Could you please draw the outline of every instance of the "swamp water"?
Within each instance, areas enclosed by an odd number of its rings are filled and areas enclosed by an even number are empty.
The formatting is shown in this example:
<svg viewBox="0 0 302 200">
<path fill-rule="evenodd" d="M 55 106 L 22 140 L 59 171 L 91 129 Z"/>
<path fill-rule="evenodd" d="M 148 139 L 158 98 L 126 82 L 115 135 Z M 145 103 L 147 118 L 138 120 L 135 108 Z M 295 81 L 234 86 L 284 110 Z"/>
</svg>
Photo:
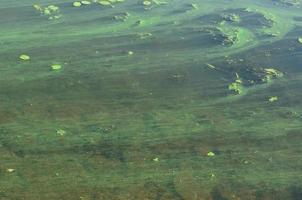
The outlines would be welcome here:
<svg viewBox="0 0 302 200">
<path fill-rule="evenodd" d="M 73 2 L 69 0 L 1 0 L 0 9 L 0 192 L 0 200 L 58 200 L 121 200 L 126 199 L 153 200 L 298 200 L 302 198 L 302 37 L 302 0 L 154 0 L 147 1 L 127 0 L 114 0 Z"/>
</svg>

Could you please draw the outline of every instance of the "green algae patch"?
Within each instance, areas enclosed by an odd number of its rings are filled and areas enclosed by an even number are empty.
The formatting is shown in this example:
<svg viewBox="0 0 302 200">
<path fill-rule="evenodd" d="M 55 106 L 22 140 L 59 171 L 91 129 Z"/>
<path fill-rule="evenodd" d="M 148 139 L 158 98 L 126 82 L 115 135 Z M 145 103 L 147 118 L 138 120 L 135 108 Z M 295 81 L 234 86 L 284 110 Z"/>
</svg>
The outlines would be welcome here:
<svg viewBox="0 0 302 200">
<path fill-rule="evenodd" d="M 81 1 L 81 4 L 86 5 L 90 5 L 92 3 L 89 1 Z"/>
<path fill-rule="evenodd" d="M 132 51 L 128 51 L 127 54 L 129 55 L 133 55 L 135 53 Z"/>
<path fill-rule="evenodd" d="M 242 84 L 237 82 L 232 82 L 234 83 L 231 83 L 228 87 L 229 90 L 233 91 L 237 94 L 242 94 L 243 90 L 243 88 Z"/>
<path fill-rule="evenodd" d="M 278 97 L 277 96 L 273 96 L 269 98 L 268 101 L 270 102 L 274 102 L 278 100 Z"/>
<path fill-rule="evenodd" d="M 243 85 L 242 85 L 243 83 L 241 79 L 237 73 L 236 74 L 236 80 L 228 86 L 228 89 L 235 92 L 237 94 L 242 94 L 243 92 Z"/>
<path fill-rule="evenodd" d="M 283 77 L 283 73 L 273 68 L 265 68 L 264 71 L 265 74 L 263 78 L 262 79 L 263 82 L 268 82 L 274 78 L 279 78 Z"/>
<path fill-rule="evenodd" d="M 103 6 L 111 6 L 111 2 L 109 1 L 98 1 L 99 4 Z"/>
<path fill-rule="evenodd" d="M 207 156 L 210 157 L 214 157 L 216 154 L 213 152 L 211 151 L 207 153 Z"/>
<path fill-rule="evenodd" d="M 6 170 L 8 173 L 12 173 L 16 171 L 17 170 L 13 168 L 9 168 Z"/>
<path fill-rule="evenodd" d="M 19 56 L 20 59 L 26 61 L 30 60 L 30 56 L 23 54 Z"/>
<path fill-rule="evenodd" d="M 34 7 L 36 11 L 41 12 L 39 13 L 43 16 L 47 16 L 49 20 L 55 19 L 59 19 L 61 16 L 59 7 L 54 5 L 50 5 L 45 7 L 43 7 L 37 4 L 33 5 L 33 7 Z"/>
<path fill-rule="evenodd" d="M 234 22 L 240 22 L 240 16 L 236 14 L 227 14 L 229 15 L 224 15 L 223 18 L 225 21 Z"/>
<path fill-rule="evenodd" d="M 166 1 L 154 0 L 153 1 L 154 3 L 159 6 L 160 5 L 164 5 L 168 3 Z"/>
<path fill-rule="evenodd" d="M 142 4 L 145 6 L 149 6 L 153 3 L 150 1 L 145 0 L 145 2 L 144 0 Z"/>
<path fill-rule="evenodd" d="M 75 7 L 79 7 L 83 4 L 80 2 L 73 2 L 73 6 Z"/>
<path fill-rule="evenodd" d="M 153 159 L 153 161 L 158 162 L 159 161 L 159 157 L 158 159 L 157 157 Z"/>
<path fill-rule="evenodd" d="M 62 136 L 66 134 L 66 131 L 62 129 L 58 129 L 57 131 L 56 129 L 56 133 Z"/>
<path fill-rule="evenodd" d="M 58 64 L 53 64 L 52 66 L 51 64 L 51 69 L 54 70 L 60 70 L 62 67 L 62 65 Z"/>
</svg>

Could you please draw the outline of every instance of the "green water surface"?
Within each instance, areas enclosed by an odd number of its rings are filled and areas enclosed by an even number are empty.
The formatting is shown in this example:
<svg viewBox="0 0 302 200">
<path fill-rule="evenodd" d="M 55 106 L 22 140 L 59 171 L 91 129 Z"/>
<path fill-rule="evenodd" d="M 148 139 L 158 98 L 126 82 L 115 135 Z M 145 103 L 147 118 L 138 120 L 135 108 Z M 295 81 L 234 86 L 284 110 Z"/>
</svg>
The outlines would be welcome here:
<svg viewBox="0 0 302 200">
<path fill-rule="evenodd" d="M 302 36 L 302 0 L 151 0 L 146 2 L 138 0 L 108 1 L 110 5 L 102 5 L 97 1 L 76 8 L 71 0 L 0 0 L 0 200 L 195 200 L 302 200 L 302 45 L 298 38 Z M 59 10 L 45 13 L 45 8 L 52 5 L 58 6 Z M 28 55 L 31 59 L 21 60 L 20 55 Z M 234 82 L 238 90 L 229 87 Z"/>
</svg>

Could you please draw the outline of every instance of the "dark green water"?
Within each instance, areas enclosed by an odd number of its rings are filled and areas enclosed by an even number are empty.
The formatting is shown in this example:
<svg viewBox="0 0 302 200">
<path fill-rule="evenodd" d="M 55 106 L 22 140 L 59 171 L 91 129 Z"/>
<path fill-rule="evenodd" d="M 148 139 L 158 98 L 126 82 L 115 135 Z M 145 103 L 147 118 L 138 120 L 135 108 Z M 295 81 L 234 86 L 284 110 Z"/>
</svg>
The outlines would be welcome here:
<svg viewBox="0 0 302 200">
<path fill-rule="evenodd" d="M 302 196 L 302 44 L 299 40 L 302 35 L 302 0 L 166 0 L 145 2 L 134 0 L 127 0 L 104 5 L 95 2 L 77 7 L 69 0 L 1 0 L 0 9 L 0 200 L 129 200 L 301 200 Z M 44 8 L 54 4 L 60 10 L 47 12 Z M 20 59 L 20 55 L 29 55 L 29 60 Z M 51 69 L 55 64 L 61 69 Z"/>
</svg>

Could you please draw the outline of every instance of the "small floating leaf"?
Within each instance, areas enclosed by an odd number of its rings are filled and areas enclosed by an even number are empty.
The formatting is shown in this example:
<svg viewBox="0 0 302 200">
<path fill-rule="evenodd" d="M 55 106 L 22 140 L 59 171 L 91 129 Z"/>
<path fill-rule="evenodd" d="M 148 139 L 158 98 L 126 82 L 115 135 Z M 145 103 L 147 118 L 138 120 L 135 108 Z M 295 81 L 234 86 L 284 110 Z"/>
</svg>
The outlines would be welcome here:
<svg viewBox="0 0 302 200">
<path fill-rule="evenodd" d="M 153 159 L 153 161 L 158 162 L 159 161 L 159 157 L 158 159 L 157 157 Z"/>
<path fill-rule="evenodd" d="M 73 2 L 73 6 L 75 7 L 79 7 L 83 4 L 80 2 Z"/>
<path fill-rule="evenodd" d="M 271 97 L 269 98 L 269 102 L 273 102 L 278 100 L 278 97 L 276 96 Z"/>
<path fill-rule="evenodd" d="M 104 6 L 108 6 L 112 4 L 108 1 L 99 1 L 98 3 Z"/>
<path fill-rule="evenodd" d="M 43 8 L 39 5 L 36 4 L 32 6 L 38 11 L 42 13 L 43 12 Z"/>
<path fill-rule="evenodd" d="M 55 132 L 58 134 L 62 136 L 66 134 L 66 131 L 62 129 L 59 129 Z"/>
<path fill-rule="evenodd" d="M 215 153 L 210 151 L 210 152 L 207 153 L 208 158 L 209 157 L 211 157 L 215 156 Z"/>
<path fill-rule="evenodd" d="M 152 2 L 147 0 L 145 0 L 144 2 L 143 0 L 143 5 L 146 6 L 148 6 L 152 4 Z"/>
<path fill-rule="evenodd" d="M 52 70 L 58 70 L 62 68 L 63 67 L 59 64 L 54 64 L 52 65 L 51 66 Z"/>
<path fill-rule="evenodd" d="M 11 173 L 16 171 L 15 170 L 15 169 L 10 168 L 6 170 L 8 171 L 7 172 Z"/>
<path fill-rule="evenodd" d="M 22 60 L 30 60 L 30 56 L 23 54 L 22 56 L 21 54 L 19 58 Z"/>
<path fill-rule="evenodd" d="M 90 5 L 92 3 L 89 1 L 81 1 L 81 4 L 86 5 Z"/>
<path fill-rule="evenodd" d="M 57 12 L 59 9 L 60 8 L 54 5 L 50 5 L 49 4 L 48 9 L 54 12 Z"/>
</svg>

